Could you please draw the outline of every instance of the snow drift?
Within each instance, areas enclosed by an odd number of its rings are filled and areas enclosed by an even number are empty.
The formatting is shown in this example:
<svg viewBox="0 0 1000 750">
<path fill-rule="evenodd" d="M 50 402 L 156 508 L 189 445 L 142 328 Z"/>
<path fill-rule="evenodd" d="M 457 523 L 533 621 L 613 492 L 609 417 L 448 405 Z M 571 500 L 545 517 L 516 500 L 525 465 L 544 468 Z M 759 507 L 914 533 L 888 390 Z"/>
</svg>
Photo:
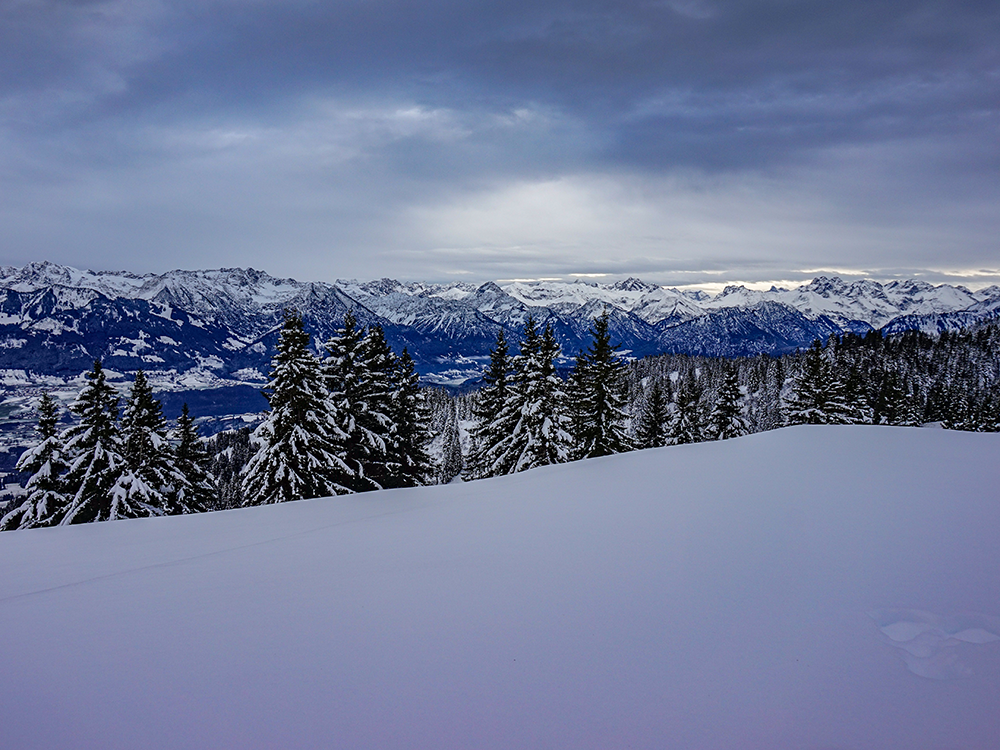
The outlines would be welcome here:
<svg viewBox="0 0 1000 750">
<path fill-rule="evenodd" d="M 859 426 L 793 428 L 721 442 L 667 448 L 579 462 L 476 483 L 391 491 L 208 514 L 0 534 L 0 631 L 3 637 L 1 746 L 12 748 L 613 748 L 988 748 L 1000 737 L 1000 632 L 1000 435 Z"/>
</svg>

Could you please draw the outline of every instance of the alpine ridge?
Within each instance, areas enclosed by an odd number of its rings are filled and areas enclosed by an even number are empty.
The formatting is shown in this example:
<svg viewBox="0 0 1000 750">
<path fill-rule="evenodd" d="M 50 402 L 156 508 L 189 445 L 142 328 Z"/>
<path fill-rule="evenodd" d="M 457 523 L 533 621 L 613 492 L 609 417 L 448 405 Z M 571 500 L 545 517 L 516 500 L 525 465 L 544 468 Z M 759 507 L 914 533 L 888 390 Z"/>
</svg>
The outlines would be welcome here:
<svg viewBox="0 0 1000 750">
<path fill-rule="evenodd" d="M 612 283 L 539 281 L 434 284 L 391 280 L 308 282 L 277 278 L 256 269 L 229 268 L 140 275 L 124 272 L 92 272 L 44 262 L 0 269 L 0 369 L 6 389 L 70 382 L 100 359 L 110 372 L 127 373 L 144 368 L 161 391 L 261 384 L 285 308 L 296 308 L 317 344 L 327 340 L 350 308 L 361 326 L 381 325 L 393 349 L 408 348 L 425 383 L 456 384 L 478 377 L 500 326 L 514 342 L 530 314 L 541 327 L 551 323 L 566 362 L 587 344 L 590 324 L 607 308 L 612 339 L 622 354 L 635 357 L 665 352 L 721 356 L 780 354 L 845 331 L 951 330 L 999 315 L 1000 287 L 973 292 L 961 286 L 933 285 L 920 281 L 848 281 L 822 276 L 794 289 L 753 290 L 731 285 L 717 295 L 666 288 L 634 278 Z"/>
</svg>

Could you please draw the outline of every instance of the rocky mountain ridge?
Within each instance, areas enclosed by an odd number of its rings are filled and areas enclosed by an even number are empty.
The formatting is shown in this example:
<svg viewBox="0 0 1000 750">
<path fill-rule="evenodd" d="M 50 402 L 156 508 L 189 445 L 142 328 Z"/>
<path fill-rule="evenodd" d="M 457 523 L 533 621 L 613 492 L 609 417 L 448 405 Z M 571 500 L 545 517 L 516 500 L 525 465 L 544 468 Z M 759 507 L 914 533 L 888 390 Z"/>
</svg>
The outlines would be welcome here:
<svg viewBox="0 0 1000 750">
<path fill-rule="evenodd" d="M 589 343 L 589 323 L 606 309 L 611 313 L 613 335 L 621 350 L 634 357 L 670 351 L 716 356 L 779 354 L 843 331 L 954 329 L 999 314 L 1000 287 L 973 292 L 961 286 L 933 285 L 920 281 L 850 281 L 823 276 L 794 289 L 753 290 L 733 285 L 716 295 L 667 288 L 632 278 L 606 285 L 592 282 L 426 283 L 391 280 L 310 282 L 276 278 L 255 269 L 232 268 L 139 275 L 126 272 L 92 272 L 49 263 L 32 263 L 22 268 L 0 267 L 0 367 L 8 390 L 25 384 L 66 383 L 79 377 L 99 357 L 110 370 L 126 374 L 142 367 L 166 390 L 262 382 L 284 307 L 299 309 L 317 345 L 332 334 L 349 308 L 364 325 L 381 324 L 395 349 L 408 347 L 427 383 L 457 383 L 478 376 L 500 326 L 514 343 L 529 314 L 544 325 L 551 322 L 568 360 Z"/>
</svg>

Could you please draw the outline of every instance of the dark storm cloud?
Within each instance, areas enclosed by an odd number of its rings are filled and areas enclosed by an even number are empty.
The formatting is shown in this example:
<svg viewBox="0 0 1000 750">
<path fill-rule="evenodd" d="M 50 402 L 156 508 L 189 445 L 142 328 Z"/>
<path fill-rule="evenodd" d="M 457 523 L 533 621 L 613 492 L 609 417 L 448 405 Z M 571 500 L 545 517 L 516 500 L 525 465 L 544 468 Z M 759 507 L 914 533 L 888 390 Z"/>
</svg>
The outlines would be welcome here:
<svg viewBox="0 0 1000 750">
<path fill-rule="evenodd" d="M 505 109 L 537 101 L 587 121 L 606 141 L 606 157 L 666 166 L 678 162 L 726 165 L 770 161 L 796 149 L 953 130 L 977 132 L 976 117 L 996 110 L 1000 61 L 1000 7 L 994 2 L 800 1 L 715 3 L 680 0 L 676 2 L 295 2 L 107 3 L 7 2 L 1 46 L 6 93 L 79 92 L 84 101 L 67 103 L 67 118 L 161 118 L 231 111 L 268 120 L 309 92 L 354 98 L 407 97 L 432 107 Z"/>
<path fill-rule="evenodd" d="M 2 252 L 15 261 L 66 241 L 84 256 L 102 244 L 100 223 L 117 219 L 112 245 L 123 247 L 150 221 L 174 243 L 209 247 L 245 246 L 263 205 L 284 213 L 271 222 L 297 225 L 304 251 L 326 240 L 352 248 L 399 243 L 408 210 L 518 181 L 558 180 L 564 176 L 637 174 L 648 180 L 682 173 L 777 176 L 797 168 L 795 180 L 827 184 L 828 202 L 843 209 L 843 221 L 875 222 L 931 203 L 965 207 L 983 234 L 994 228 L 970 194 L 987 203 L 995 192 L 1000 64 L 1000 4 L 993 2 L 903 2 L 899 0 L 790 0 L 615 2 L 561 2 L 218 0 L 196 2 L 5 0 L 0 3 L 0 194 L 7 206 Z M 94 230 L 87 242 L 52 225 L 54 204 Z M 990 263 L 997 248 L 981 244 L 955 263 Z M 886 167 L 866 174 L 869 191 L 851 191 L 852 180 L 872 162 Z M 658 262 L 644 250 L 635 252 L 636 268 Z M 881 265 L 900 266 L 904 247 Z M 587 256 L 580 267 L 604 262 Z"/>
</svg>

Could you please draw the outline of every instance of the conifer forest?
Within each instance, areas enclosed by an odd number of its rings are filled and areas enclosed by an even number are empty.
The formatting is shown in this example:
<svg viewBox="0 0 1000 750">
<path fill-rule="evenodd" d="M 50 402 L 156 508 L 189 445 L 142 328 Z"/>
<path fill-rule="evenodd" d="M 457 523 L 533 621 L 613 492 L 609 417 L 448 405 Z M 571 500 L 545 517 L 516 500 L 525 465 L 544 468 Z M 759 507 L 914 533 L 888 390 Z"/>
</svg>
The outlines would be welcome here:
<svg viewBox="0 0 1000 750">
<path fill-rule="evenodd" d="M 641 449 L 732 438 L 794 424 L 873 424 L 917 426 L 933 423 L 952 430 L 1000 431 L 1000 323 L 992 321 L 959 332 L 843 335 L 781 357 L 713 358 L 670 354 L 631 360 L 618 353 L 610 335 L 607 311 L 592 322 L 590 346 L 584 351 L 562 353 L 551 328 L 528 317 L 519 341 L 507 341 L 501 328 L 477 390 L 459 394 L 421 385 L 409 351 L 394 353 L 378 325 L 363 329 L 350 313 L 330 339 L 315 347 L 298 312 L 286 311 L 265 392 L 270 408 L 260 426 L 202 437 L 186 405 L 175 424 L 169 426 L 142 370 L 137 372 L 124 404 L 96 360 L 84 387 L 69 408 L 73 421 L 62 430 L 58 404 L 46 394 L 37 402 L 37 443 L 24 451 L 16 467 L 26 479 L 24 493 L 0 509 L 0 530 L 199 512 L 393 488 L 476 480 L 554 464 Z"/>
</svg>

